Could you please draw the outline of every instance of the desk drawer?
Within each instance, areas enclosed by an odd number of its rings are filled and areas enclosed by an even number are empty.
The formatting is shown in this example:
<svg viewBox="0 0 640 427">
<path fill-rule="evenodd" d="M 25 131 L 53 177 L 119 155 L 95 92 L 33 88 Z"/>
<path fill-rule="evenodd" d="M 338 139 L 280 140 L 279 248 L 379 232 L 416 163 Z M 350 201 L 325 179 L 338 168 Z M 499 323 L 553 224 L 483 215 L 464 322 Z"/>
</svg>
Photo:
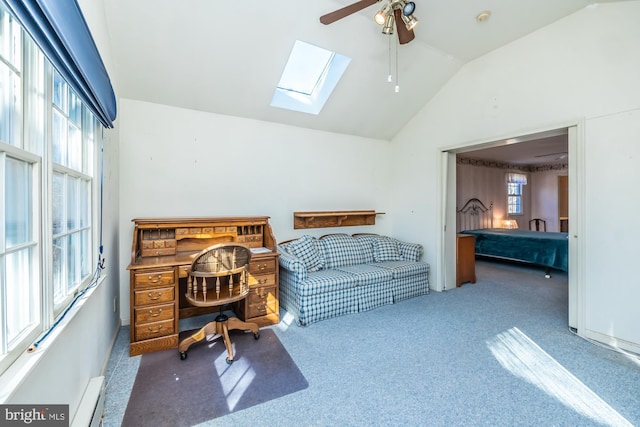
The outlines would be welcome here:
<svg viewBox="0 0 640 427">
<path fill-rule="evenodd" d="M 171 285 L 175 283 L 175 274 L 173 268 L 168 270 L 152 270 L 140 271 L 135 273 L 135 280 L 134 280 L 136 288 L 143 287 L 158 286 L 167 285 Z"/>
<path fill-rule="evenodd" d="M 261 274 L 274 273 L 276 270 L 276 259 L 269 259 L 267 260 L 261 260 L 251 261 L 249 266 L 249 270 L 252 275 L 257 275 Z"/>
<path fill-rule="evenodd" d="M 175 247 L 173 248 L 162 248 L 142 249 L 141 252 L 141 257 L 162 256 L 175 255 L 176 253 L 176 249 Z"/>
<path fill-rule="evenodd" d="M 176 240 L 172 239 L 168 240 L 151 240 L 141 241 L 140 244 L 141 249 L 145 250 L 149 249 L 172 248 L 176 248 Z"/>
<path fill-rule="evenodd" d="M 174 334 L 174 323 L 173 319 L 141 325 L 135 325 L 135 337 L 137 341 L 159 337 Z"/>
<path fill-rule="evenodd" d="M 270 274 L 265 274 L 257 275 L 249 274 L 249 284 L 251 287 L 256 286 L 275 286 L 275 273 Z"/>
<path fill-rule="evenodd" d="M 137 306 L 167 302 L 174 302 L 174 287 L 169 287 L 167 288 L 162 288 L 146 290 L 134 291 L 134 305 Z"/>
<path fill-rule="evenodd" d="M 146 323 L 156 322 L 165 320 L 174 319 L 174 304 L 164 304 L 166 305 L 152 306 L 135 309 L 135 324 L 140 325 Z"/>
<path fill-rule="evenodd" d="M 183 265 L 178 267 L 178 277 L 180 278 L 184 278 L 188 277 L 188 274 L 191 268 L 191 267 L 190 263 L 189 265 Z"/>
<path fill-rule="evenodd" d="M 249 318 L 267 315 L 268 314 L 276 313 L 277 309 L 276 286 L 265 286 L 251 289 L 247 298 L 248 301 L 246 317 Z"/>
</svg>

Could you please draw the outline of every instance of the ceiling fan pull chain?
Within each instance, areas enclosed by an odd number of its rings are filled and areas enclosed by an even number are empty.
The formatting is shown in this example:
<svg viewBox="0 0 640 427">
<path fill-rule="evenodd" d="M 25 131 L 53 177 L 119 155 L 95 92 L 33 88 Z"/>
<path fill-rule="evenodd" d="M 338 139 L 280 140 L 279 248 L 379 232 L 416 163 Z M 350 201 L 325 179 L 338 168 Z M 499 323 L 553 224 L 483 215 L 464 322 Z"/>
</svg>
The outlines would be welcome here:
<svg viewBox="0 0 640 427">
<path fill-rule="evenodd" d="M 399 80 L 398 62 L 398 58 L 399 52 L 398 54 L 399 48 L 399 44 L 397 38 L 396 40 L 395 47 L 396 61 L 395 59 L 396 75 L 396 79 L 395 92 L 398 93 L 400 89 Z"/>
<path fill-rule="evenodd" d="M 391 36 L 389 36 L 388 39 L 388 63 L 389 68 L 388 73 L 388 82 L 391 83 L 393 78 L 392 73 L 392 62 L 391 43 L 392 43 Z"/>
</svg>

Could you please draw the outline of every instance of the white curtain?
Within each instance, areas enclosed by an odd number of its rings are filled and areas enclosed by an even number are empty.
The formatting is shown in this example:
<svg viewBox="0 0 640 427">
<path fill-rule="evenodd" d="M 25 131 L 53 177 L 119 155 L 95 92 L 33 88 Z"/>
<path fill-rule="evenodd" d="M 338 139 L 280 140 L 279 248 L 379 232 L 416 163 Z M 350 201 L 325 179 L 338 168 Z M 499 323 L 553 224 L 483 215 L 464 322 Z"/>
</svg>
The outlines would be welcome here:
<svg viewBox="0 0 640 427">
<path fill-rule="evenodd" d="M 508 183 L 513 183 L 525 185 L 527 184 L 527 177 L 525 174 L 515 173 L 508 173 L 507 175 L 507 179 Z"/>
</svg>

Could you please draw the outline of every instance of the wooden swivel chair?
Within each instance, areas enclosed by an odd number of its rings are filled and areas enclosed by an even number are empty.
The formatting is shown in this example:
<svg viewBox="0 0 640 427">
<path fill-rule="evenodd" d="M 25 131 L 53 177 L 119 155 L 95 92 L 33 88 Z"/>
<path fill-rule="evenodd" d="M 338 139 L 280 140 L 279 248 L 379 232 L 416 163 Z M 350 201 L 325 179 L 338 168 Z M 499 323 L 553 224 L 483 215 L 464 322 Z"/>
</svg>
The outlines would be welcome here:
<svg viewBox="0 0 640 427">
<path fill-rule="evenodd" d="M 251 330 L 256 340 L 260 337 L 258 324 L 244 322 L 235 317 L 230 317 L 223 313 L 224 307 L 234 302 L 242 300 L 247 296 L 249 291 L 248 278 L 249 263 L 251 258 L 251 250 L 246 246 L 235 243 L 224 243 L 211 246 L 200 252 L 194 259 L 188 272 L 187 283 L 186 300 L 192 305 L 198 307 L 209 307 L 220 306 L 220 311 L 214 321 L 208 323 L 197 332 L 179 342 L 180 359 L 187 359 L 187 351 L 192 344 L 201 341 L 209 336 L 213 336 L 212 340 L 222 336 L 227 350 L 227 363 L 231 364 L 234 358 L 232 345 L 228 331 L 236 329 L 241 330 Z"/>
<path fill-rule="evenodd" d="M 529 229 L 532 230 L 538 231 L 542 231 L 546 232 L 546 221 L 542 219 L 538 218 L 534 218 L 529 221 Z"/>
</svg>

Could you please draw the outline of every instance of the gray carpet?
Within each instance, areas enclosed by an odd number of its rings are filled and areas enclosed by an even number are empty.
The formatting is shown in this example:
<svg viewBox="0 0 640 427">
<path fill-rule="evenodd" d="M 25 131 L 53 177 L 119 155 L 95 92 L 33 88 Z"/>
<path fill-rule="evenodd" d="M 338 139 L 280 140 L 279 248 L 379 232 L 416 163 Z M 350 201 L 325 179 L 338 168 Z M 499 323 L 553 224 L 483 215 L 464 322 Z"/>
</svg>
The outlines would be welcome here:
<svg viewBox="0 0 640 427">
<path fill-rule="evenodd" d="M 567 426 L 640 425 L 640 362 L 636 356 L 622 354 L 584 340 L 571 332 L 567 325 L 567 275 L 554 270 L 552 279 L 544 279 L 543 270 L 524 266 L 479 261 L 477 265 L 478 282 L 442 293 L 436 292 L 363 313 L 326 320 L 303 328 L 293 325 L 284 312 L 282 322 L 272 328 L 310 385 L 306 389 L 199 424 L 205 426 L 467 426 Z M 105 427 L 118 426 L 122 417 L 118 404 L 125 405 L 131 385 L 128 372 L 135 372 L 135 360 L 115 351 L 108 378 Z M 156 420 L 161 426 L 171 426 L 161 420 Z"/>
<path fill-rule="evenodd" d="M 302 390 L 309 385 L 272 330 L 267 329 L 261 332 L 260 340 L 255 340 L 252 333 L 229 331 L 234 347 L 234 362 L 230 365 L 226 363 L 227 352 L 221 337 L 209 343 L 205 340 L 190 347 L 187 360 L 180 360 L 177 349 L 143 354 L 123 420 L 122 425 L 136 427 L 165 425 L 170 426 L 190 426 Z M 181 339 L 188 335 L 182 332 Z"/>
</svg>

